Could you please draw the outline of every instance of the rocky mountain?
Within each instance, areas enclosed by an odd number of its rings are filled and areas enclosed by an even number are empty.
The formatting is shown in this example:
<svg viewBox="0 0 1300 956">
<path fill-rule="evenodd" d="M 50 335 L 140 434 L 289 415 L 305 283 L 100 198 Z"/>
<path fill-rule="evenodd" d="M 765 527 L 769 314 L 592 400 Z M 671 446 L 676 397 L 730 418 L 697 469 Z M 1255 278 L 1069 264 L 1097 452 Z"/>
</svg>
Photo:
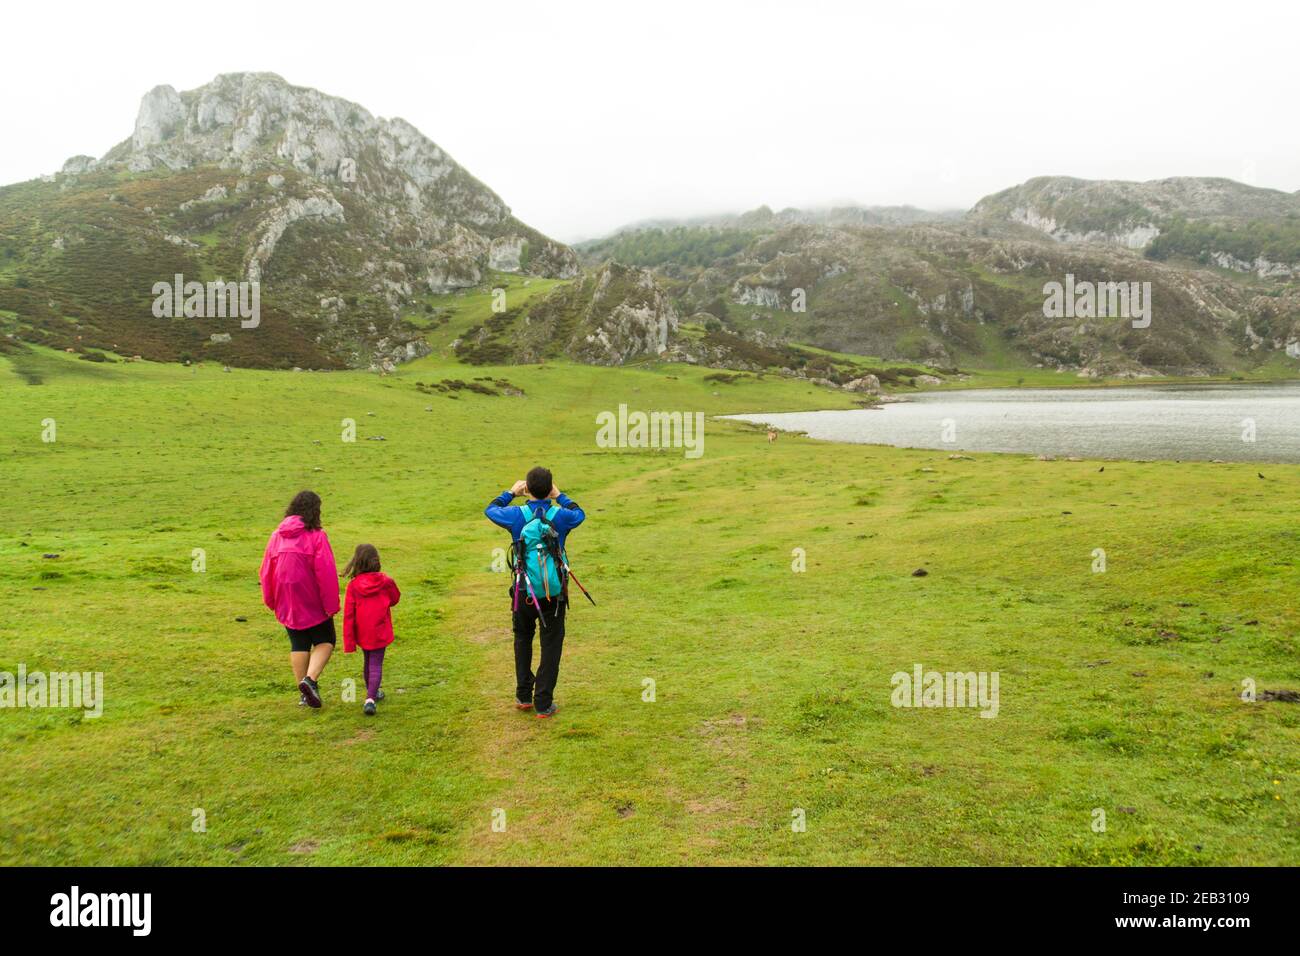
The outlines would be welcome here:
<svg viewBox="0 0 1300 956">
<path fill-rule="evenodd" d="M 1215 252 L 1170 244 L 1190 236 L 1253 237 L 1286 234 L 1297 197 L 1219 180 L 1172 180 L 1154 184 L 1088 184 L 1080 180 L 1038 180 L 984 200 L 962 221 L 910 225 L 790 224 L 754 219 L 749 230 L 709 227 L 642 230 L 610 238 L 613 250 L 652 267 L 689 325 L 712 328 L 716 346 L 732 340 L 769 351 L 790 343 L 939 367 L 1036 365 L 1084 376 L 1207 375 L 1242 370 L 1300 358 L 1300 288 L 1286 269 L 1241 268 Z M 1052 309 L 1047 292 L 1055 285 L 1072 290 L 1070 306 Z M 1089 300 L 1074 302 L 1075 285 Z"/>
<path fill-rule="evenodd" d="M 81 350 L 92 348 L 173 360 L 189 355 L 245 365 L 382 367 L 421 354 L 425 347 L 417 329 L 402 318 L 427 295 L 475 285 L 494 271 L 566 278 L 579 274 L 576 254 L 516 219 L 502 200 L 408 122 L 376 117 L 355 103 L 290 84 L 272 73 L 224 74 L 201 88 L 181 93 L 162 85 L 144 95 L 132 135 L 100 158 L 75 156 L 54 176 L 0 189 L 0 328 L 8 337 Z M 211 295 L 192 297 L 185 284 L 217 281 L 258 284 L 260 315 L 255 323 L 213 314 Z M 159 283 L 174 283 L 187 305 L 159 304 Z"/>
<path fill-rule="evenodd" d="M 678 334 L 679 316 L 663 287 L 649 270 L 610 262 L 572 283 L 562 286 L 529 308 L 503 312 L 469 331 L 456 343 L 456 355 L 471 363 L 536 362 L 549 358 L 565 357 L 589 364 L 619 365 L 645 358 L 663 357 Z"/>
<path fill-rule="evenodd" d="M 1042 177 L 985 198 L 963 217 L 899 206 L 771 210 L 645 224 L 581 246 L 585 275 L 574 251 L 518 221 L 501 199 L 408 123 L 375 117 L 357 105 L 262 73 L 225 75 L 192 92 L 158 86 L 143 98 L 132 135 L 100 158 L 73 157 L 58 174 L 0 189 L 0 350 L 38 342 L 104 361 L 106 352 L 167 360 L 192 358 L 255 366 L 387 368 L 428 351 L 427 332 L 454 292 L 474 288 L 484 297 L 504 273 L 563 280 L 512 309 L 470 315 L 444 339 L 465 362 L 482 364 L 564 357 L 605 365 L 659 358 L 747 369 L 778 369 L 843 384 L 889 377 L 891 362 L 932 368 L 1037 366 L 1082 375 L 1218 374 L 1260 368 L 1294 373 L 1300 354 L 1300 196 L 1217 179 L 1172 179 L 1140 184 Z"/>
<path fill-rule="evenodd" d="M 1092 181 L 1062 177 L 1040 177 L 982 199 L 970 212 L 971 221 L 1021 224 L 1063 242 L 1099 242 L 1147 252 L 1155 259 L 1182 258 L 1264 277 L 1300 275 L 1300 195 L 1246 185 L 1226 179 L 1181 177 L 1148 182 Z"/>
</svg>

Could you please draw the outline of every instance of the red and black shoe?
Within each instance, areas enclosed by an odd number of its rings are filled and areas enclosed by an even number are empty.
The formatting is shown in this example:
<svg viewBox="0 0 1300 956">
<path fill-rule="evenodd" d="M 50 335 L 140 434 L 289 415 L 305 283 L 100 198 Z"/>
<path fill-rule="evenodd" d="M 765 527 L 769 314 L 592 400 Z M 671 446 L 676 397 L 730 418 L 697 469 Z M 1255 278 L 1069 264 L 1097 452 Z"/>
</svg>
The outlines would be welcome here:
<svg viewBox="0 0 1300 956">
<path fill-rule="evenodd" d="M 558 706 L 553 703 L 545 710 L 539 709 L 534 716 L 539 719 L 544 719 L 552 717 L 558 712 Z"/>
<path fill-rule="evenodd" d="M 517 709 L 522 711 L 526 710 L 530 710 L 534 707 L 532 702 L 527 702 L 516 699 L 515 705 Z"/>
</svg>

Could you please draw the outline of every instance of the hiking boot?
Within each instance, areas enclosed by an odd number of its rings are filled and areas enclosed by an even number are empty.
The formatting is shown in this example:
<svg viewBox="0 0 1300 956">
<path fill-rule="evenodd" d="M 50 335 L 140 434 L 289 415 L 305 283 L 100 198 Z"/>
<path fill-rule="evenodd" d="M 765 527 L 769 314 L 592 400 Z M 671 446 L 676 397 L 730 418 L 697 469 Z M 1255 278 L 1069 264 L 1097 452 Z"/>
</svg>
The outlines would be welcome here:
<svg viewBox="0 0 1300 956">
<path fill-rule="evenodd" d="M 558 706 L 553 703 L 544 710 L 540 709 L 536 712 L 535 716 L 540 719 L 550 718 L 556 714 L 558 710 Z"/>
<path fill-rule="evenodd" d="M 308 706 L 315 708 L 320 708 L 322 704 L 317 681 L 313 680 L 309 676 L 305 676 L 299 683 L 299 689 Z"/>
<path fill-rule="evenodd" d="M 377 710 L 375 700 L 367 699 L 363 706 L 363 713 L 367 716 L 374 716 Z"/>
<path fill-rule="evenodd" d="M 515 702 L 516 708 L 520 710 L 529 710 L 533 708 L 533 703 L 530 701 L 526 702 L 517 698 Z"/>
</svg>

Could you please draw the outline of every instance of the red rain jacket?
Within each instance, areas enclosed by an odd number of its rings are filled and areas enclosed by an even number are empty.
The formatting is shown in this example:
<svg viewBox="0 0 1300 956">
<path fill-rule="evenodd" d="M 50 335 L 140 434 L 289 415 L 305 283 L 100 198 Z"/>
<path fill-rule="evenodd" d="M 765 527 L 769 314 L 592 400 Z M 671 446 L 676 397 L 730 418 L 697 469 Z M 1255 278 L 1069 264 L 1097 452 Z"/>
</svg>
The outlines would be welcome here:
<svg viewBox="0 0 1300 956">
<path fill-rule="evenodd" d="M 346 592 L 344 612 L 344 649 L 346 653 L 354 652 L 358 645 L 365 650 L 377 650 L 393 643 L 394 637 L 390 608 L 400 601 L 400 592 L 394 581 L 382 572 L 369 572 L 357 576 L 349 584 Z"/>
</svg>

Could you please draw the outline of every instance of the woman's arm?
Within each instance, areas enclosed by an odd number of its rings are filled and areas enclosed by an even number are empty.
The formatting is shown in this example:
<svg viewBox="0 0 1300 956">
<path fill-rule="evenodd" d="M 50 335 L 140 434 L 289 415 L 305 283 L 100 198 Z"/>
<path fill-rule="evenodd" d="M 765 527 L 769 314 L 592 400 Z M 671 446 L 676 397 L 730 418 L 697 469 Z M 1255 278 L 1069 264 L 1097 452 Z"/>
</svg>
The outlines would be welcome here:
<svg viewBox="0 0 1300 956">
<path fill-rule="evenodd" d="M 334 557 L 327 535 L 322 532 L 322 544 L 314 557 L 314 567 L 320 596 L 325 613 L 332 617 L 340 610 L 339 596 L 339 579 Z"/>
<path fill-rule="evenodd" d="M 267 544 L 259 573 L 261 587 L 264 603 L 271 610 L 275 609 L 274 561 L 271 548 L 274 538 L 273 534 Z"/>
</svg>

